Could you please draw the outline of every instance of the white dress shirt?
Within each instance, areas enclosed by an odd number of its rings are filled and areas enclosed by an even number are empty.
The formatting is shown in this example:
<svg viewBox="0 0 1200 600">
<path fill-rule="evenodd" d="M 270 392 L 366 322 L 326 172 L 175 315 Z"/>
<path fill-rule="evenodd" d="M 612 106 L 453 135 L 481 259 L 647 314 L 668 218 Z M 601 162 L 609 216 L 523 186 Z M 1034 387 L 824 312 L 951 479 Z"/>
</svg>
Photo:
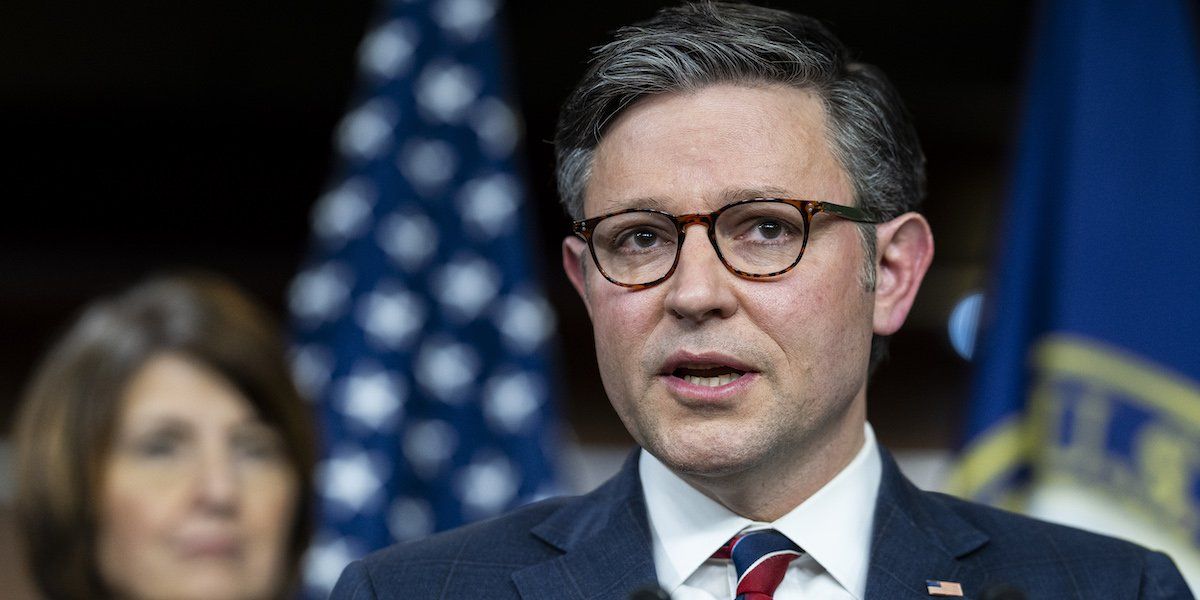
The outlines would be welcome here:
<svg viewBox="0 0 1200 600">
<path fill-rule="evenodd" d="M 734 535 L 745 530 L 772 528 L 780 531 L 803 549 L 804 554 L 790 563 L 775 596 L 776 600 L 845 599 L 863 600 L 865 594 L 874 510 L 882 468 L 873 429 L 867 424 L 863 447 L 846 467 L 808 499 L 773 523 L 756 522 L 735 514 L 685 482 L 643 449 L 638 462 L 652 536 L 654 562 L 660 586 L 676 600 L 731 600 L 734 596 L 737 575 L 730 560 L 710 560 L 711 555 Z"/>
</svg>

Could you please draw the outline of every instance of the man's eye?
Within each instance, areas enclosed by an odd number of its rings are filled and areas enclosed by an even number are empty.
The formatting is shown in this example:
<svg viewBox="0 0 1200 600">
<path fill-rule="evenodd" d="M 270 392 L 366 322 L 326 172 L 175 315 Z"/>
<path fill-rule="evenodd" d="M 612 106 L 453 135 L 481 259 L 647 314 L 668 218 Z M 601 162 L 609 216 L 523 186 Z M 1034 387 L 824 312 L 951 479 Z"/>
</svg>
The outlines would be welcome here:
<svg viewBox="0 0 1200 600">
<path fill-rule="evenodd" d="M 632 243 L 640 248 L 648 248 L 653 246 L 659 238 L 654 232 L 642 230 L 634 233 L 631 237 Z"/>
<path fill-rule="evenodd" d="M 616 246 L 620 249 L 637 251 L 650 249 L 660 246 L 664 243 L 664 239 L 657 231 L 650 229 L 632 229 L 617 238 L 617 242 Z"/>
<path fill-rule="evenodd" d="M 758 224 L 756 228 L 759 234 L 766 239 L 774 239 L 780 236 L 784 231 L 784 227 L 781 223 L 774 221 L 763 221 Z"/>
<path fill-rule="evenodd" d="M 742 237 L 748 241 L 752 242 L 757 241 L 782 241 L 787 240 L 798 234 L 799 230 L 791 224 L 785 221 L 775 219 L 765 218 L 753 222 L 746 230 Z"/>
</svg>

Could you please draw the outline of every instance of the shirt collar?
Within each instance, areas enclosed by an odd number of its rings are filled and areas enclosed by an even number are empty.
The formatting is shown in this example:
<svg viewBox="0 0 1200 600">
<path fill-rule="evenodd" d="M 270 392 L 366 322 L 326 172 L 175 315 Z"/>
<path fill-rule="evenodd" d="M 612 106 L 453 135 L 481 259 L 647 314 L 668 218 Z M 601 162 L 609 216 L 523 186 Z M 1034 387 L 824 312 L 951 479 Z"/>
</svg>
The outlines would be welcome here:
<svg viewBox="0 0 1200 600">
<path fill-rule="evenodd" d="M 882 472 L 882 464 L 872 427 L 865 423 L 864 445 L 848 465 L 808 499 L 773 523 L 758 523 L 737 515 L 692 487 L 644 449 L 639 458 L 639 469 L 653 541 L 654 560 L 660 584 L 670 592 L 676 589 L 722 545 L 743 529 L 769 527 L 776 529 L 798 544 L 842 586 L 856 598 L 863 598 L 865 594 L 874 509 Z"/>
</svg>

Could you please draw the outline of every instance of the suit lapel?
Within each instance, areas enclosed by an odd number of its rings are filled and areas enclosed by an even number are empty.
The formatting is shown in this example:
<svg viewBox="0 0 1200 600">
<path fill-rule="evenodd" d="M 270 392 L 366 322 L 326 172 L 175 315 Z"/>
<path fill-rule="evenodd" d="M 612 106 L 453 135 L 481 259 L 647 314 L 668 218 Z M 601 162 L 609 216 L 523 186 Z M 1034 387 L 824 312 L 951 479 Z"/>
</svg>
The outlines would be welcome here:
<svg viewBox="0 0 1200 600">
<path fill-rule="evenodd" d="M 626 600 L 632 591 L 656 581 L 649 529 L 637 466 L 637 454 L 635 450 L 615 477 L 595 491 L 561 508 L 531 531 L 534 535 L 563 552 L 561 556 L 515 572 L 512 579 L 525 600 L 544 600 L 570 598 L 593 600 Z"/>
<path fill-rule="evenodd" d="M 626 461 L 618 475 L 596 490 L 561 508 L 532 530 L 533 534 L 564 554 L 515 572 L 512 578 L 524 600 L 626 600 L 632 591 L 656 582 L 648 521 L 638 472 L 636 450 Z M 866 600 L 927 600 L 926 579 L 961 583 L 966 598 L 977 597 L 985 575 L 960 558 L 988 542 L 986 536 L 929 494 L 919 490 L 901 474 L 892 457 L 881 447 L 883 470 L 875 512 L 874 529 L 866 595 Z"/>
<path fill-rule="evenodd" d="M 881 448 L 883 471 L 875 513 L 874 530 L 866 594 L 867 600 L 928 599 L 926 580 L 952 581 L 961 584 L 966 598 L 977 597 L 985 575 L 960 558 L 986 543 L 987 536 L 962 519 L 933 496 L 919 490 L 901 474 L 892 457 Z"/>
</svg>

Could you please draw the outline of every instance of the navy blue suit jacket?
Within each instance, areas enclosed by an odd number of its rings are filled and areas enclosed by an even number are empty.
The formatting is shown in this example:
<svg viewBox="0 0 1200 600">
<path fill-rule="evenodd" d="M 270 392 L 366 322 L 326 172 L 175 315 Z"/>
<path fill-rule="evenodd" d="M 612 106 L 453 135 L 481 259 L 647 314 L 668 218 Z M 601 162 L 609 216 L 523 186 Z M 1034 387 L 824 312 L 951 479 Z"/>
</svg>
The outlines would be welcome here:
<svg viewBox="0 0 1200 600">
<path fill-rule="evenodd" d="M 635 453 L 617 475 L 588 495 L 542 501 L 497 518 L 383 550 L 347 566 L 332 594 L 332 599 L 512 599 L 537 600 L 590 599 L 627 600 L 633 590 L 656 583 L 651 540 Z M 978 598 L 983 591 L 1003 584 L 1021 590 L 1027 599 L 1113 599 L 1136 598 L 1177 599 L 1193 597 L 1170 558 L 1128 542 L 1047 523 L 944 495 L 919 490 L 901 474 L 888 452 L 883 450 L 883 473 L 876 509 L 866 596 L 868 600 L 929 599 L 925 580 L 943 580 L 961 583 L 966 598 Z"/>
</svg>

